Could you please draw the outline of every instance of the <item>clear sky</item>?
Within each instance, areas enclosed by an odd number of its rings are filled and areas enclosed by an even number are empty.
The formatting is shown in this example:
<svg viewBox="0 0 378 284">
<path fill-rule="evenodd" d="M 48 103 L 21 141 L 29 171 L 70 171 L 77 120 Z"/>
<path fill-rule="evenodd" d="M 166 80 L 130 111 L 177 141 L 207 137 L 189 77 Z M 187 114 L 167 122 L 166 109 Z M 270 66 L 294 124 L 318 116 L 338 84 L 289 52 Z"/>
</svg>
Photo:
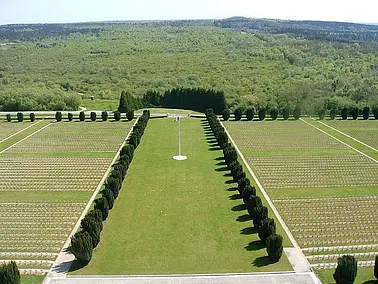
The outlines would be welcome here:
<svg viewBox="0 0 378 284">
<path fill-rule="evenodd" d="M 271 18 L 301 20 L 321 20 L 374 23 L 378 23 L 378 0 L 254 0 L 136 0 L 0 0 L 0 24 L 23 23 L 49 23 L 117 20 L 151 20 L 174 19 L 217 19 L 235 16 L 241 16 L 257 18 Z"/>
</svg>

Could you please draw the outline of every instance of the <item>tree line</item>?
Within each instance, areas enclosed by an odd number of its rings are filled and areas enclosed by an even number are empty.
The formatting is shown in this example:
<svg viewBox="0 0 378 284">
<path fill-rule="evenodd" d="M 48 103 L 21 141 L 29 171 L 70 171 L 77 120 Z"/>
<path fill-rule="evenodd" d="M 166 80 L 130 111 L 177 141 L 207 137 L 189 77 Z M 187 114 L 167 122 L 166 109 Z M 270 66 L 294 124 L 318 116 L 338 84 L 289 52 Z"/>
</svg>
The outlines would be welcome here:
<svg viewBox="0 0 378 284">
<path fill-rule="evenodd" d="M 162 107 L 182 109 L 186 109 L 201 112 L 205 112 L 206 108 L 207 109 L 211 107 L 216 114 L 221 114 L 222 110 L 226 108 L 226 103 L 225 96 L 223 91 L 217 91 L 212 89 L 194 88 L 176 88 L 169 90 L 165 91 L 162 95 L 156 91 L 149 91 L 144 94 L 142 99 L 143 103 L 146 107 Z"/>
<path fill-rule="evenodd" d="M 258 230 L 258 235 L 262 244 L 266 246 L 268 257 L 273 261 L 277 261 L 281 258 L 283 250 L 283 240 L 281 235 L 276 234 L 276 225 L 274 219 L 268 218 L 268 208 L 262 204 L 262 200 L 256 193 L 256 188 L 252 186 L 243 169 L 243 166 L 238 161 L 238 154 L 235 148 L 228 141 L 228 136 L 212 109 L 209 109 L 205 112 L 207 120 L 220 148 L 222 149 L 225 161 L 229 170 L 230 170 L 234 182 L 238 184 L 237 190 L 242 198 L 244 203 L 247 207 L 247 211 L 253 222 L 254 227 Z"/>
<path fill-rule="evenodd" d="M 272 120 L 276 120 L 281 113 L 283 120 L 288 120 L 292 112 L 293 118 L 297 121 L 301 116 L 301 109 L 298 104 L 291 113 L 290 107 L 285 107 L 281 110 L 272 107 L 269 111 L 265 108 L 261 108 L 257 110 L 255 108 L 251 107 L 246 108 L 244 111 L 240 108 L 236 108 L 233 113 L 235 121 L 240 121 L 244 115 L 247 121 L 251 121 L 256 117 L 261 121 L 265 119 L 268 111 Z M 222 112 L 222 118 L 226 121 L 230 119 L 230 110 L 225 108 Z"/>
<path fill-rule="evenodd" d="M 74 255 L 77 260 L 86 264 L 91 260 L 93 251 L 96 248 L 100 241 L 100 234 L 103 228 L 103 222 L 108 218 L 109 212 L 114 206 L 114 203 L 118 196 L 130 165 L 133 159 L 135 150 L 138 146 L 141 140 L 150 117 L 150 112 L 145 110 L 134 126 L 125 146 L 121 148 L 119 159 L 113 166 L 113 168 L 105 183 L 104 188 L 101 192 L 101 197 L 96 199 L 94 203 L 94 209 L 88 212 L 85 217 L 81 220 L 81 230 L 76 233 L 71 239 L 71 245 L 69 249 Z"/>
</svg>

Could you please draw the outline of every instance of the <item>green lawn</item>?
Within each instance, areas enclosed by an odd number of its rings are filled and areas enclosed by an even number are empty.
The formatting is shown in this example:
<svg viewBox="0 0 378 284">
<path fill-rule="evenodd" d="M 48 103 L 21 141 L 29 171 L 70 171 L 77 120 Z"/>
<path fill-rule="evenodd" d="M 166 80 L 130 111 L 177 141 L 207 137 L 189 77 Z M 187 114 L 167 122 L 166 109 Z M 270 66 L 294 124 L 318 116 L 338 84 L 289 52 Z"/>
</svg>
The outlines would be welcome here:
<svg viewBox="0 0 378 284">
<path fill-rule="evenodd" d="M 222 153 L 218 148 L 212 146 L 212 136 L 206 133 L 201 123 L 202 119 L 182 119 L 182 142 L 183 154 L 189 156 L 187 161 L 176 161 L 171 158 L 177 154 L 177 130 L 178 124 L 171 119 L 154 119 L 150 121 L 126 178 L 120 195 L 104 226 L 99 247 L 94 252 L 93 258 L 87 267 L 71 273 L 84 275 L 89 274 L 155 274 L 200 273 L 285 271 L 293 270 L 285 256 L 277 263 L 272 264 L 267 261 L 266 252 L 259 242 L 257 234 L 253 229 L 244 206 L 235 191 L 235 184 L 231 183 L 221 159 Z"/>
<path fill-rule="evenodd" d="M 41 284 L 43 281 L 45 277 L 44 275 L 40 276 L 41 275 L 35 276 L 37 275 L 22 275 L 21 278 L 21 284 Z"/>
<path fill-rule="evenodd" d="M 97 99 L 95 98 L 94 100 L 86 99 L 82 99 L 80 103 L 80 106 L 84 107 L 88 110 L 94 110 L 109 111 L 113 111 L 117 110 L 119 104 L 119 100 L 117 99 L 107 100 Z"/>
<path fill-rule="evenodd" d="M 356 279 L 354 283 L 357 284 L 377 284 L 378 282 L 374 276 L 374 267 L 359 267 L 358 270 Z M 326 269 L 322 270 L 316 270 L 316 272 L 323 284 L 334 284 L 336 283 L 333 278 L 333 274 L 335 270 L 336 269 Z"/>
</svg>

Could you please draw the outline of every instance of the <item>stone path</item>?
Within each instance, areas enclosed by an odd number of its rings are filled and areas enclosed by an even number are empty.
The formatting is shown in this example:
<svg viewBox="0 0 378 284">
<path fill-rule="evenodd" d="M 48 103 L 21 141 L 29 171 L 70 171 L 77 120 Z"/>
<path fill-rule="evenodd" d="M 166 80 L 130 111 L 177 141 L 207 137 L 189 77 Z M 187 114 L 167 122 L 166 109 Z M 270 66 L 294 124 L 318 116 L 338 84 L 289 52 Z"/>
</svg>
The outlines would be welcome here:
<svg viewBox="0 0 378 284">
<path fill-rule="evenodd" d="M 232 274 L 210 275 L 185 275 L 163 276 L 107 276 L 96 276 L 92 277 L 88 276 L 78 277 L 57 278 L 49 279 L 45 284 L 98 284 L 102 283 L 111 284 L 260 284 L 264 283 L 269 284 L 309 284 L 320 283 L 313 273 L 265 273 L 261 274 Z"/>
</svg>

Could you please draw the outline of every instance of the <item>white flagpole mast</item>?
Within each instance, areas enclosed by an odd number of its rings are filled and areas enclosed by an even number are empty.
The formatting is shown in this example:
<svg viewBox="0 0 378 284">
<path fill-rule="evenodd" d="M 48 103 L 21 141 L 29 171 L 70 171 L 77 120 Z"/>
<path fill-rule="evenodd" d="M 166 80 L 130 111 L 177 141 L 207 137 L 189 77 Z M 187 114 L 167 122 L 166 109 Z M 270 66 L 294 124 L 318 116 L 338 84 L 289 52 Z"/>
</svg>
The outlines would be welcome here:
<svg viewBox="0 0 378 284">
<path fill-rule="evenodd" d="M 174 156 L 173 159 L 178 160 L 186 160 L 187 158 L 186 156 L 182 156 L 181 153 L 181 118 L 178 116 L 177 115 L 176 122 L 177 120 L 179 121 L 178 134 L 178 142 L 179 154 L 178 156 Z"/>
<path fill-rule="evenodd" d="M 181 158 L 181 120 L 179 117 L 179 134 L 178 132 L 179 138 L 179 155 Z"/>
</svg>

